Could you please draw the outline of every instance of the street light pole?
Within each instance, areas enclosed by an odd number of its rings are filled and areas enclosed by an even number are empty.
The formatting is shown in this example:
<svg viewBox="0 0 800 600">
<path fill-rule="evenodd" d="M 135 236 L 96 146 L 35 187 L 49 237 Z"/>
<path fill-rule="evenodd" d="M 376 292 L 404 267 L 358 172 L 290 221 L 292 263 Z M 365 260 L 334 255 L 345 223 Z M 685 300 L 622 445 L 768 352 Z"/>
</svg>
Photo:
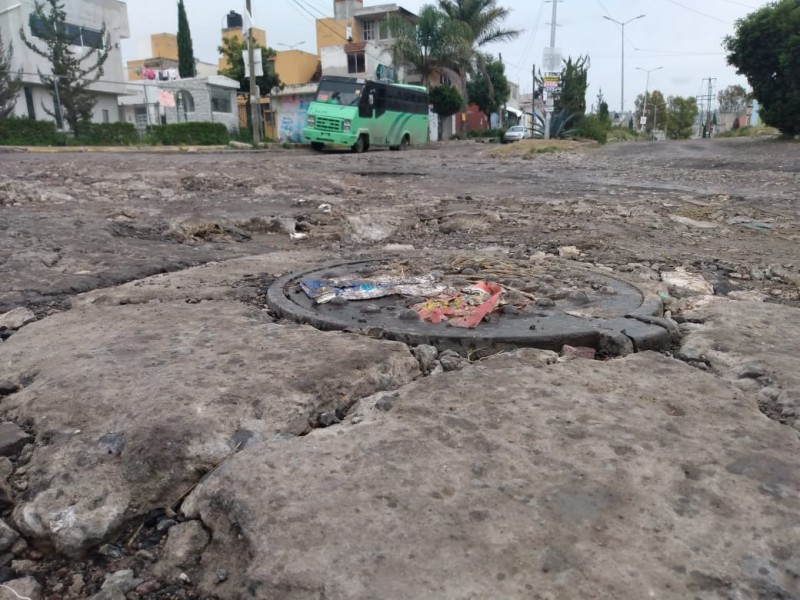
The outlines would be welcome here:
<svg viewBox="0 0 800 600">
<path fill-rule="evenodd" d="M 643 71 L 647 73 L 646 85 L 646 89 L 644 98 L 643 115 L 646 119 L 647 115 L 647 102 L 649 90 L 649 83 L 650 73 L 664 68 L 660 66 L 652 69 L 644 69 L 640 67 L 636 67 L 637 70 Z M 643 132 L 646 128 L 646 120 L 644 125 L 640 126 Z"/>
<path fill-rule="evenodd" d="M 621 104 L 620 114 L 624 113 L 624 83 L 625 61 L 624 57 L 625 55 L 625 26 L 632 21 L 646 17 L 642 14 L 627 21 L 621 22 L 607 16 L 602 17 L 621 26 Z"/>
</svg>

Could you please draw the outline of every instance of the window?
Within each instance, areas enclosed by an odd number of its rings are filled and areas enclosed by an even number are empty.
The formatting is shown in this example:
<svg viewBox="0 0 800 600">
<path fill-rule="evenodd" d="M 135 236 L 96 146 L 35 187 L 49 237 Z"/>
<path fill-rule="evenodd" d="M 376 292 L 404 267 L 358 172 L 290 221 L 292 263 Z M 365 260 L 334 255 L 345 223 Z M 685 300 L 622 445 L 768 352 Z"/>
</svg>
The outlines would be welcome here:
<svg viewBox="0 0 800 600">
<path fill-rule="evenodd" d="M 110 117 L 109 110 L 107 109 L 102 109 L 102 117 L 103 123 L 110 123 Z"/>
<path fill-rule="evenodd" d="M 28 114 L 29 119 L 36 119 L 35 108 L 33 97 L 33 93 L 31 88 L 27 86 L 24 87 L 24 92 Z"/>
<path fill-rule="evenodd" d="M 147 127 L 149 123 L 148 114 L 148 109 L 145 107 L 135 107 L 135 126 L 139 129 L 143 129 Z"/>
<path fill-rule="evenodd" d="M 88 48 L 103 49 L 105 41 L 101 31 L 69 23 L 63 24 L 63 30 L 72 45 Z M 51 32 L 45 20 L 37 17 L 31 13 L 29 20 L 30 29 L 33 36 L 41 38 L 46 37 Z"/>
<path fill-rule="evenodd" d="M 374 21 L 363 21 L 363 41 L 372 41 L 378 39 L 378 22 Z"/>
<path fill-rule="evenodd" d="M 365 55 L 362 51 L 361 53 L 347 54 L 348 62 L 348 73 L 362 73 L 366 72 L 365 59 Z"/>
<path fill-rule="evenodd" d="M 223 92 L 211 92 L 211 108 L 213 112 L 228 113 L 232 113 L 231 95 Z"/>
<path fill-rule="evenodd" d="M 196 112 L 193 97 L 187 90 L 180 90 L 176 95 L 176 101 L 179 123 L 182 116 L 184 121 L 188 121 L 188 114 Z"/>
<path fill-rule="evenodd" d="M 389 28 L 385 20 L 382 20 L 379 24 L 379 40 L 387 40 L 391 38 Z"/>
</svg>

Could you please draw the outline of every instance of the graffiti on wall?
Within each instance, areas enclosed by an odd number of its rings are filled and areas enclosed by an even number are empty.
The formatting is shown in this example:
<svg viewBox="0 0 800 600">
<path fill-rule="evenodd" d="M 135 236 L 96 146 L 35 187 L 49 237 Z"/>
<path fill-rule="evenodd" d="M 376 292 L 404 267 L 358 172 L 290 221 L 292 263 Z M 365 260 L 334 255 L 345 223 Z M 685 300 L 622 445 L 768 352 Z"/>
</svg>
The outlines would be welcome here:
<svg viewBox="0 0 800 600">
<path fill-rule="evenodd" d="M 302 135 L 303 130 L 306 121 L 308 109 L 314 95 L 294 95 L 280 98 L 280 104 L 278 109 L 279 139 L 282 142 L 292 142 L 301 143 L 304 141 Z"/>
</svg>

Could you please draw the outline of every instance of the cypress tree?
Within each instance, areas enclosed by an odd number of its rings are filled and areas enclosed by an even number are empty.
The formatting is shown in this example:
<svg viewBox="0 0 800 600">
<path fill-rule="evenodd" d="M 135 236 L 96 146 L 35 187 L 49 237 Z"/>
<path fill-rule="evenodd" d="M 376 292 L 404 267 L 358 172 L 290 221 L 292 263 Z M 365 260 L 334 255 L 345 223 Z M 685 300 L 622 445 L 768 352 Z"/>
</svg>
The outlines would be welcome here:
<svg viewBox="0 0 800 600">
<path fill-rule="evenodd" d="M 179 73 L 181 78 L 187 78 L 194 77 L 196 73 L 196 67 L 190 30 L 183 0 L 178 0 L 178 24 L 177 39 L 179 62 Z"/>
</svg>

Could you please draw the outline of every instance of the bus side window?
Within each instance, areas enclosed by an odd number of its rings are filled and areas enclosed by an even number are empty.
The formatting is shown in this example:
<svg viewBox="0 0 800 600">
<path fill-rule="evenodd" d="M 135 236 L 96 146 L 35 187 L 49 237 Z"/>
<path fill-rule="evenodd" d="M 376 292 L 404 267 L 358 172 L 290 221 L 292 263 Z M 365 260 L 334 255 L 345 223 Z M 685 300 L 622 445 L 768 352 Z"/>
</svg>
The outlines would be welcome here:
<svg viewBox="0 0 800 600">
<path fill-rule="evenodd" d="M 375 100 L 374 107 L 376 116 L 381 116 L 387 109 L 386 88 L 383 86 L 379 86 L 375 88 Z"/>
<path fill-rule="evenodd" d="M 364 118 L 372 118 L 373 112 L 373 105 L 370 100 L 374 101 L 374 87 L 368 84 L 364 89 L 361 96 L 359 104 L 359 117 Z"/>
</svg>

